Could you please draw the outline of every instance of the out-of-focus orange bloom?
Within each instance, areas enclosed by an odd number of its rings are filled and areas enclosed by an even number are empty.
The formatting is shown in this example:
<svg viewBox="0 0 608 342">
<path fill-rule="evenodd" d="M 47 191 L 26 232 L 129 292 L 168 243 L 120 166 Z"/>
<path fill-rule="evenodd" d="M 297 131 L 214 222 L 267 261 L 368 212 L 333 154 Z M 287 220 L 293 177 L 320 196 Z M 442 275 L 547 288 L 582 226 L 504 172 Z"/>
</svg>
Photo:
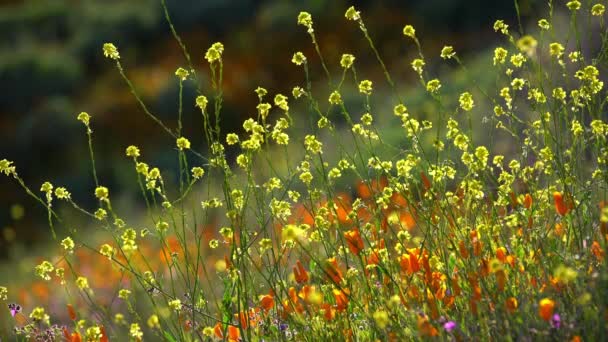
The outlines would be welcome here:
<svg viewBox="0 0 608 342">
<path fill-rule="evenodd" d="M 238 342 L 240 339 L 240 332 L 238 327 L 233 325 L 229 325 L 231 326 L 228 326 L 228 341 L 233 342 Z"/>
<path fill-rule="evenodd" d="M 582 338 L 580 336 L 577 335 L 573 336 L 570 340 L 570 342 L 582 342 Z"/>
<path fill-rule="evenodd" d="M 421 180 L 425 191 L 431 188 L 431 182 L 424 172 L 422 170 L 420 173 Z"/>
<path fill-rule="evenodd" d="M 214 333 L 217 338 L 223 338 L 222 326 L 220 322 L 218 322 L 214 327 Z"/>
<path fill-rule="evenodd" d="M 600 245 L 598 241 L 594 241 L 592 244 L 591 249 L 591 251 L 600 262 L 603 258 L 604 254 L 604 252 Z"/>
<path fill-rule="evenodd" d="M 261 317 L 257 313 L 261 310 L 258 308 L 251 308 L 247 311 L 243 312 L 243 311 L 239 312 L 239 314 L 235 314 L 235 318 L 237 318 L 240 320 L 241 326 L 243 329 L 247 329 L 248 326 L 256 327 L 261 319 Z"/>
<path fill-rule="evenodd" d="M 510 297 L 506 299 L 505 305 L 507 309 L 510 313 L 512 313 L 516 311 L 518 307 L 518 302 L 516 298 L 514 297 Z"/>
<path fill-rule="evenodd" d="M 558 214 L 562 216 L 566 215 L 569 210 L 568 206 L 566 205 L 564 197 L 561 193 L 557 191 L 553 193 L 553 196 L 555 208 Z"/>
<path fill-rule="evenodd" d="M 460 241 L 459 242 L 459 250 L 461 257 L 466 258 L 464 259 L 468 258 L 469 254 L 469 253 L 464 241 L 462 240 Z"/>
<path fill-rule="evenodd" d="M 327 259 L 325 270 L 326 273 L 333 282 L 337 284 L 341 283 L 342 279 L 342 273 L 339 268 L 337 261 L 338 260 L 335 257 Z"/>
<path fill-rule="evenodd" d="M 282 304 L 284 312 L 285 313 L 287 314 L 295 311 L 295 312 L 300 313 L 304 311 L 304 308 L 301 302 L 299 301 L 297 292 L 295 288 L 294 287 L 290 287 L 288 291 L 289 293 L 289 298 L 283 300 Z"/>
<path fill-rule="evenodd" d="M 260 304 L 262 308 L 266 311 L 267 311 L 274 307 L 275 303 L 274 298 L 272 295 L 262 295 L 260 299 Z"/>
<path fill-rule="evenodd" d="M 296 260 L 296 265 L 297 266 L 293 267 L 293 271 L 296 282 L 300 284 L 308 282 L 309 278 L 309 276 L 307 272 L 304 268 L 300 260 Z"/>
<path fill-rule="evenodd" d="M 316 292 L 316 287 L 314 286 L 308 285 L 304 285 L 298 294 L 298 297 L 302 299 L 307 303 L 311 304 L 319 304 L 322 300 L 322 295 L 321 295 Z"/>
<path fill-rule="evenodd" d="M 510 199 L 512 207 L 517 207 L 518 203 L 516 195 L 512 190 L 511 192 L 509 192 Z"/>
<path fill-rule="evenodd" d="M 473 245 L 473 254 L 476 256 L 480 256 L 483 245 L 481 241 L 479 239 L 478 234 L 476 230 L 471 230 L 470 235 L 471 241 Z"/>
<path fill-rule="evenodd" d="M 512 255 L 507 255 L 506 257 L 506 261 L 504 261 L 512 267 L 516 266 L 515 265 L 516 258 Z"/>
<path fill-rule="evenodd" d="M 323 303 L 320 308 L 323 312 L 324 318 L 325 320 L 330 321 L 335 317 L 335 308 L 334 308 L 328 303 Z"/>
<path fill-rule="evenodd" d="M 360 180 L 357 184 L 357 192 L 359 196 L 363 199 L 369 199 L 373 193 L 379 193 L 388 185 L 388 181 L 386 177 L 381 177 L 379 181 L 375 179 L 371 180 L 371 186 L 368 186 L 364 181 Z"/>
<path fill-rule="evenodd" d="M 564 228 L 562 223 L 556 223 L 554 229 L 556 235 L 560 237 L 565 233 Z"/>
<path fill-rule="evenodd" d="M 496 258 L 500 261 L 504 263 L 506 261 L 507 251 L 505 247 L 498 247 L 496 251 Z"/>
<path fill-rule="evenodd" d="M 347 307 L 349 300 L 347 294 L 348 296 L 348 290 L 346 289 L 338 290 L 340 289 L 335 289 L 334 288 L 333 293 L 336 303 L 336 310 L 341 311 L 345 310 Z"/>
<path fill-rule="evenodd" d="M 451 279 L 452 292 L 453 296 L 459 296 L 461 293 L 461 289 L 458 283 L 458 279 L 455 275 L 454 278 Z"/>
<path fill-rule="evenodd" d="M 499 290 L 502 291 L 504 290 L 506 282 L 506 274 L 504 270 L 500 270 L 495 273 Z"/>
<path fill-rule="evenodd" d="M 315 225 L 314 224 L 314 217 L 310 211 L 303 204 L 299 203 L 295 205 L 293 211 L 292 209 L 293 214 L 290 219 L 291 224 L 292 223 L 297 223 L 298 220 L 300 220 L 302 224 L 307 224 L 311 226 Z"/>
<path fill-rule="evenodd" d="M 74 332 L 70 334 L 67 328 L 65 327 L 63 327 L 63 334 L 66 341 L 71 342 L 80 342 L 83 340 L 78 332 Z"/>
<path fill-rule="evenodd" d="M 392 196 L 390 201 L 392 206 L 402 209 L 407 207 L 408 202 L 404 196 L 398 192 L 394 192 Z"/>
<path fill-rule="evenodd" d="M 76 320 L 76 313 L 72 305 L 71 304 L 67 304 L 67 309 L 69 316 L 72 321 Z"/>
<path fill-rule="evenodd" d="M 349 249 L 353 254 L 358 255 L 359 255 L 362 249 L 364 248 L 364 244 L 360 234 L 360 232 L 358 228 L 357 228 L 344 232 L 344 237 L 346 240 Z"/>
<path fill-rule="evenodd" d="M 349 219 L 348 214 L 352 209 L 351 205 L 352 201 L 351 197 L 345 193 L 340 193 L 334 201 L 336 205 L 336 212 L 338 219 L 339 223 L 345 224 L 350 222 L 350 217 Z"/>
<path fill-rule="evenodd" d="M 414 217 L 410 212 L 404 211 L 400 214 L 400 221 L 403 227 L 407 228 L 406 229 L 411 231 L 416 225 L 416 221 Z"/>
<path fill-rule="evenodd" d="M 478 315 L 478 311 L 477 300 L 474 298 L 470 298 L 469 302 L 470 306 L 470 311 L 473 315 L 477 316 Z"/>
<path fill-rule="evenodd" d="M 546 321 L 550 321 L 552 317 L 554 310 L 555 306 L 555 302 L 552 300 L 548 298 L 543 298 L 539 303 L 539 315 L 542 319 Z"/>
<path fill-rule="evenodd" d="M 533 203 L 533 201 L 532 196 L 528 193 L 525 194 L 523 204 L 526 209 L 530 209 Z"/>
<path fill-rule="evenodd" d="M 106 327 L 102 326 L 100 328 L 102 336 L 100 340 L 100 342 L 109 342 L 109 339 L 105 330 L 105 328 Z"/>
<path fill-rule="evenodd" d="M 49 288 L 47 283 L 41 281 L 37 281 L 32 284 L 31 288 L 31 292 L 43 302 L 48 302 L 49 296 Z"/>
<path fill-rule="evenodd" d="M 423 336 L 437 336 L 439 333 L 437 329 L 430 323 L 428 317 L 425 315 L 418 315 L 417 322 L 418 329 L 419 333 Z"/>
<path fill-rule="evenodd" d="M 409 253 L 409 257 L 410 267 L 409 269 L 411 273 L 414 273 L 420 270 L 420 265 L 418 260 L 418 256 L 411 250 L 409 250 L 408 253 Z"/>
</svg>

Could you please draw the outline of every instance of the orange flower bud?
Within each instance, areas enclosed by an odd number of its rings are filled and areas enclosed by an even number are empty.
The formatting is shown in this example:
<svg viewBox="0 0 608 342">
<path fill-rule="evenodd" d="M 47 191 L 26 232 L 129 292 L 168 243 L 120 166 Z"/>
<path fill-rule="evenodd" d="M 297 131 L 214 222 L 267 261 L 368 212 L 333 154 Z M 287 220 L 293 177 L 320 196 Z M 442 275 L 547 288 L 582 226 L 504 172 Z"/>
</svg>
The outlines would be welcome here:
<svg viewBox="0 0 608 342">
<path fill-rule="evenodd" d="M 524 198 L 524 200 L 523 204 L 526 209 L 530 209 L 532 205 L 533 201 L 532 196 L 528 193 L 527 193 Z"/>
</svg>

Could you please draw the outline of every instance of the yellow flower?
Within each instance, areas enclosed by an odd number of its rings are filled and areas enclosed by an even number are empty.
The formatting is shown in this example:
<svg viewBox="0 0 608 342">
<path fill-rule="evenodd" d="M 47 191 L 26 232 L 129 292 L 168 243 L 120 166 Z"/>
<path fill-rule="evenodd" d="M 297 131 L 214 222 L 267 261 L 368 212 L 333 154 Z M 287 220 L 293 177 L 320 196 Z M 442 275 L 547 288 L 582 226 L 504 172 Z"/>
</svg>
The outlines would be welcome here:
<svg viewBox="0 0 608 342">
<path fill-rule="evenodd" d="M 41 307 L 35 307 L 29 316 L 32 319 L 36 321 L 39 321 L 48 322 L 49 318 L 49 316 L 45 313 L 45 309 Z"/>
<path fill-rule="evenodd" d="M 517 44 L 518 49 L 524 53 L 529 56 L 533 56 L 535 52 L 536 48 L 538 44 L 537 40 L 533 37 L 529 35 L 525 35 L 518 40 L 516 46 Z"/>
<path fill-rule="evenodd" d="M 102 338 L 102 334 L 101 329 L 99 326 L 94 326 L 87 328 L 85 332 L 85 340 L 88 341 L 98 341 Z"/>
<path fill-rule="evenodd" d="M 78 288 L 82 290 L 90 288 L 89 287 L 88 280 L 86 277 L 80 276 L 76 279 L 76 284 Z"/>
<path fill-rule="evenodd" d="M 441 84 L 439 80 L 438 79 L 435 79 L 428 81 L 426 87 L 427 91 L 431 93 L 437 93 L 441 87 Z"/>
<path fill-rule="evenodd" d="M 104 56 L 111 59 L 116 60 L 120 59 L 120 56 L 118 51 L 115 45 L 111 43 L 105 43 L 103 46 L 103 52 Z"/>
<path fill-rule="evenodd" d="M 366 95 L 371 95 L 372 91 L 372 82 L 369 80 L 365 80 L 361 81 L 358 87 L 359 88 L 359 92 Z"/>
<path fill-rule="evenodd" d="M 111 259 L 112 255 L 113 255 L 114 251 L 113 247 L 108 244 L 103 244 L 100 248 L 100 254 L 107 257 L 107 258 Z"/>
<path fill-rule="evenodd" d="M 349 7 L 345 13 L 345 17 L 349 20 L 356 21 L 360 19 L 360 12 L 355 10 L 356 9 L 352 6 L 350 7 Z"/>
<path fill-rule="evenodd" d="M 465 111 L 469 111 L 473 108 L 474 104 L 474 101 L 472 96 L 469 92 L 465 92 L 460 95 L 459 99 L 460 107 Z"/>
<path fill-rule="evenodd" d="M 130 327 L 130 329 L 129 333 L 131 337 L 136 339 L 141 340 L 143 336 L 143 331 L 142 333 L 140 326 L 137 324 L 139 323 L 132 323 Z"/>
<path fill-rule="evenodd" d="M 341 94 L 336 90 L 332 92 L 329 97 L 329 103 L 334 105 L 338 105 L 342 103 L 342 101 Z"/>
<path fill-rule="evenodd" d="M 564 48 L 560 43 L 554 42 L 549 45 L 549 49 L 550 55 L 559 58 L 563 55 L 564 49 Z"/>
<path fill-rule="evenodd" d="M 109 192 L 108 188 L 103 186 L 98 186 L 95 190 L 95 197 L 102 201 L 106 201 L 108 200 Z"/>
<path fill-rule="evenodd" d="M 413 26 L 411 25 L 406 25 L 403 30 L 403 34 L 406 36 L 411 38 L 414 39 L 416 38 L 415 34 L 415 30 Z"/>
<path fill-rule="evenodd" d="M 497 47 L 494 52 L 493 65 L 501 64 L 505 64 L 504 63 L 508 54 L 508 51 L 505 49 L 501 47 Z"/>
<path fill-rule="evenodd" d="M 313 24 L 312 18 L 309 12 L 300 12 L 298 16 L 297 21 L 298 25 L 301 25 L 311 29 Z"/>
<path fill-rule="evenodd" d="M 131 293 L 131 291 L 127 289 L 121 289 L 120 291 L 119 289 L 118 297 L 124 300 L 128 300 L 129 296 Z"/>
<path fill-rule="evenodd" d="M 169 308 L 170 308 L 175 311 L 178 312 L 182 310 L 182 304 L 180 299 L 176 299 L 168 302 Z"/>
<path fill-rule="evenodd" d="M 305 63 L 306 63 L 306 59 L 305 55 L 301 52 L 296 52 L 293 56 L 291 62 L 299 66 Z"/>
<path fill-rule="evenodd" d="M 195 102 L 197 107 L 199 107 L 204 112 L 208 103 L 208 99 L 203 95 L 199 95 L 196 99 Z"/>
<path fill-rule="evenodd" d="M 205 55 L 205 59 L 211 64 L 219 60 L 221 60 L 222 54 L 224 50 L 224 47 L 222 43 L 216 42 L 208 49 Z"/>
<path fill-rule="evenodd" d="M 64 249 L 69 253 L 73 253 L 73 250 L 75 246 L 74 241 L 69 237 L 67 237 L 61 241 L 61 244 Z"/>
<path fill-rule="evenodd" d="M 415 71 L 420 75 L 422 74 L 423 70 L 423 68 L 425 64 L 424 60 L 420 59 L 414 59 L 411 64 L 412 67 L 414 71 Z"/>
<path fill-rule="evenodd" d="M 126 148 L 126 156 L 134 158 L 136 158 L 140 156 L 140 152 L 139 148 L 133 145 L 131 145 Z"/>
<path fill-rule="evenodd" d="M 189 71 L 181 67 L 180 67 L 176 70 L 175 74 L 181 81 L 185 81 L 188 77 L 189 75 Z"/>
<path fill-rule="evenodd" d="M 376 323 L 380 329 L 385 329 L 389 322 L 390 322 L 389 317 L 387 312 L 383 310 L 379 310 L 374 312 L 373 317 Z"/>
<path fill-rule="evenodd" d="M 549 30 L 550 28 L 550 23 L 545 19 L 540 19 L 538 22 L 538 26 L 543 30 Z"/>
<path fill-rule="evenodd" d="M 441 51 L 441 55 L 440 53 L 441 58 L 445 59 L 449 59 L 453 58 L 456 54 L 452 46 L 444 46 Z"/>
<path fill-rule="evenodd" d="M 160 324 L 158 316 L 155 314 L 153 314 L 148 318 L 147 323 L 150 329 L 160 329 Z"/>
<path fill-rule="evenodd" d="M 192 177 L 195 179 L 199 179 L 203 177 L 205 173 L 204 169 L 201 167 L 193 167 L 191 171 L 192 173 Z"/>
<path fill-rule="evenodd" d="M 604 14 L 605 10 L 605 6 L 601 4 L 596 4 L 591 8 L 591 12 L 593 16 L 601 16 Z"/>
<path fill-rule="evenodd" d="M 576 11 L 580 9 L 581 5 L 581 3 L 577 0 L 572 0 L 574 1 L 570 1 L 565 5 L 572 11 Z"/>
<path fill-rule="evenodd" d="M 340 61 L 340 65 L 345 69 L 347 69 L 351 67 L 353 65 L 355 58 L 356 57 L 351 54 L 343 54 Z"/>
<path fill-rule="evenodd" d="M 506 24 L 505 24 L 503 20 L 496 20 L 493 26 L 494 31 L 496 32 L 500 31 L 503 34 L 508 35 L 508 27 L 510 27 Z"/>
<path fill-rule="evenodd" d="M 183 137 L 181 137 L 176 140 L 176 144 L 179 150 L 182 151 L 185 149 L 190 149 L 191 143 L 190 145 L 190 141 L 187 138 Z"/>
</svg>

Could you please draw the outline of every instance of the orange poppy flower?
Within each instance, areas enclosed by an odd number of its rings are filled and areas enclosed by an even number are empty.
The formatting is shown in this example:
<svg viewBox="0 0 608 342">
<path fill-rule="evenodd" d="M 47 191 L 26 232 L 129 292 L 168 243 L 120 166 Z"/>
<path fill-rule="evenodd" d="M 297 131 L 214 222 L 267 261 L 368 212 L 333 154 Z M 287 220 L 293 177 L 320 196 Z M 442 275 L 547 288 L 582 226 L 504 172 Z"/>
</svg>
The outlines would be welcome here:
<svg viewBox="0 0 608 342">
<path fill-rule="evenodd" d="M 566 215 L 569 210 L 568 206 L 566 205 L 564 197 L 561 193 L 556 191 L 553 194 L 555 208 L 558 214 L 562 216 Z"/>
<path fill-rule="evenodd" d="M 334 257 L 328 259 L 326 265 L 325 270 L 326 274 L 330 277 L 331 280 L 337 284 L 341 283 L 342 279 L 342 273 L 340 270 L 338 266 L 337 259 Z"/>
<path fill-rule="evenodd" d="M 516 298 L 514 297 L 508 297 L 505 303 L 507 310 L 511 313 L 515 312 L 517 310 L 518 306 L 518 302 Z"/>
<path fill-rule="evenodd" d="M 345 310 L 348 304 L 349 300 L 347 296 L 349 290 L 345 289 L 339 290 L 334 288 L 333 293 L 336 303 L 336 310 L 341 311 Z"/>
<path fill-rule="evenodd" d="M 346 239 L 348 247 L 351 252 L 356 255 L 359 255 L 364 246 L 363 240 L 362 240 L 359 229 L 355 228 L 355 229 L 344 232 L 344 238 Z"/>
<path fill-rule="evenodd" d="M 293 267 L 293 271 L 296 282 L 300 284 L 308 282 L 309 278 L 309 276 L 307 272 L 304 268 L 300 260 L 296 260 L 296 265 L 297 266 Z"/>
<path fill-rule="evenodd" d="M 498 247 L 496 251 L 496 258 L 500 261 L 504 263 L 506 259 L 507 253 L 507 251 L 505 247 Z"/>
<path fill-rule="evenodd" d="M 552 300 L 548 298 L 543 298 L 539 303 L 539 315 L 542 319 L 546 321 L 550 321 L 552 317 L 554 310 L 555 306 L 555 302 Z"/>
<path fill-rule="evenodd" d="M 533 201 L 532 196 L 528 193 L 527 193 L 524 198 L 523 204 L 526 209 L 530 209 L 532 205 Z"/>
<path fill-rule="evenodd" d="M 422 170 L 420 173 L 421 178 L 424 188 L 424 190 L 429 190 L 427 189 L 431 188 L 431 182 L 424 172 Z"/>
<path fill-rule="evenodd" d="M 591 251 L 600 262 L 603 258 L 604 254 L 604 252 L 600 245 L 597 241 L 592 242 Z"/>
<path fill-rule="evenodd" d="M 418 315 L 417 323 L 419 332 L 423 336 L 437 336 L 439 333 L 437 329 L 430 323 L 428 317 L 422 315 Z"/>
<path fill-rule="evenodd" d="M 274 298 L 272 295 L 262 295 L 260 299 L 260 304 L 262 308 L 266 311 L 267 311 L 274 307 L 275 303 Z"/>
<path fill-rule="evenodd" d="M 231 342 L 236 342 L 240 340 L 240 331 L 238 327 L 236 326 L 231 325 L 229 326 L 228 327 L 228 341 Z"/>
</svg>

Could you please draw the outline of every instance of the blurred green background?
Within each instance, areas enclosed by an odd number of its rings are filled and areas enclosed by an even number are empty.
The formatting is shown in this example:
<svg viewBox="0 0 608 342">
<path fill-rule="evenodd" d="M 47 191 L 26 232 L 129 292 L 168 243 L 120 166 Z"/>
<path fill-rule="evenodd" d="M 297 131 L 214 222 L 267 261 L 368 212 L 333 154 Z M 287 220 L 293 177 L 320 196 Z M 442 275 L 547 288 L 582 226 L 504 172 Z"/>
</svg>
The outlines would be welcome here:
<svg viewBox="0 0 608 342">
<path fill-rule="evenodd" d="M 123 66 L 152 112 L 173 128 L 176 121 L 178 85 L 173 71 L 186 63 L 166 23 L 160 0 L 30 0 L 32 1 L 0 1 L 0 157 L 15 161 L 19 174 L 36 192 L 44 180 L 68 188 L 77 202 L 88 208 L 93 207 L 93 186 L 84 128 L 75 118 L 80 111 L 91 114 L 95 151 L 99 176 L 115 195 L 128 199 L 137 195 L 133 178 L 132 162 L 124 157 L 124 148 L 131 144 L 139 145 L 145 158 L 166 171 L 176 168 L 174 141 L 144 115 L 111 61 L 102 57 L 101 45 L 112 41 L 120 50 Z M 358 71 L 375 80 L 382 80 L 382 74 L 357 26 L 344 20 L 344 12 L 351 4 L 361 11 L 368 28 L 394 77 L 403 89 L 417 83 L 409 64 L 414 56 L 414 47 L 401 33 L 404 24 L 413 24 L 428 56 L 436 57 L 444 44 L 453 45 L 463 58 L 485 53 L 499 37 L 491 28 L 494 21 L 501 18 L 515 25 L 517 21 L 513 1 L 506 0 L 489 2 L 484 0 L 364 1 L 320 0 L 302 1 L 266 0 L 166 0 L 177 31 L 181 34 L 200 73 L 203 92 L 210 95 L 204 51 L 214 42 L 221 41 L 225 44 L 224 132 L 239 131 L 242 121 L 254 114 L 257 99 L 253 91 L 260 84 L 273 94 L 280 92 L 288 94 L 293 86 L 303 84 L 303 74 L 289 61 L 294 51 L 302 51 L 311 59 L 313 77 L 321 78 L 322 72 L 305 30 L 295 24 L 297 15 L 302 10 L 310 12 L 315 22 L 315 31 L 331 70 L 337 72 L 340 55 L 345 52 L 356 54 Z M 29 246 L 50 239 L 45 212 L 11 179 L 0 177 L 0 259 L 9 256 L 12 246 Z M 204 149 L 200 126 L 200 115 L 193 106 L 196 84 L 187 81 L 184 97 L 185 112 L 185 133 L 198 149 Z M 528 17 L 536 18 L 547 9 L 544 1 L 518 1 L 524 22 Z"/>
</svg>

